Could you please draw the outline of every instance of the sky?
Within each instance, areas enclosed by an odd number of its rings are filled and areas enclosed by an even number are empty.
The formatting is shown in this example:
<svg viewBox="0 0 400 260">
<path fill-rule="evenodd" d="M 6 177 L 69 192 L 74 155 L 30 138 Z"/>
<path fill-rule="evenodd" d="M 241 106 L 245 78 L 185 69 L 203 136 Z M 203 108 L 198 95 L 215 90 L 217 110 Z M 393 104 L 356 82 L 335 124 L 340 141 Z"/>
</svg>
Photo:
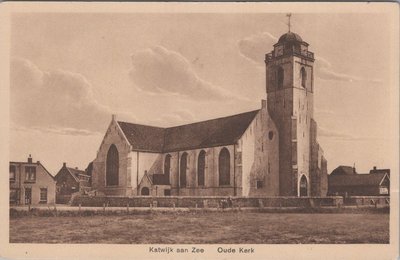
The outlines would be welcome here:
<svg viewBox="0 0 400 260">
<path fill-rule="evenodd" d="M 84 169 L 94 158 L 113 114 L 117 115 L 118 120 L 158 126 L 174 126 L 244 112 L 260 108 L 262 99 L 266 99 L 264 54 L 271 51 L 279 36 L 287 32 L 287 17 L 283 14 L 257 13 L 30 13 L 20 13 L 12 15 L 11 26 L 10 77 L 10 161 L 25 161 L 30 153 L 35 161 L 39 159 L 54 176 L 65 161 L 68 166 Z M 327 159 L 329 172 L 340 165 L 355 165 L 359 173 L 367 172 L 374 166 L 381 168 L 396 168 L 398 163 L 391 158 L 398 145 L 398 120 L 397 87 L 393 83 L 394 67 L 391 61 L 394 51 L 395 34 L 391 27 L 392 19 L 385 14 L 349 14 L 292 14 L 292 31 L 299 34 L 315 55 L 314 96 L 315 118 L 318 124 L 318 138 Z"/>
</svg>

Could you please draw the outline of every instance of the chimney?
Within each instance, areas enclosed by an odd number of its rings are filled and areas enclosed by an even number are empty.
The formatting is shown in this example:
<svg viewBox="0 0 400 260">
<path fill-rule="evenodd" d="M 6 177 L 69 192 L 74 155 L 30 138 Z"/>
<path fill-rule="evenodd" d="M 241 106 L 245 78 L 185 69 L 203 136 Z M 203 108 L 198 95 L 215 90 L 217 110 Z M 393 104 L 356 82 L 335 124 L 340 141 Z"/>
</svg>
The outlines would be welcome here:
<svg viewBox="0 0 400 260">
<path fill-rule="evenodd" d="M 63 167 L 66 167 L 66 162 L 63 162 Z"/>
<path fill-rule="evenodd" d="M 37 161 L 37 165 L 40 165 L 40 161 Z"/>
<path fill-rule="evenodd" d="M 76 170 L 78 170 L 78 167 L 75 167 Z"/>
<path fill-rule="evenodd" d="M 32 159 L 31 154 L 29 154 L 28 161 L 28 163 L 32 163 Z"/>
<path fill-rule="evenodd" d="M 375 167 L 374 165 L 373 170 L 376 171 L 377 169 L 376 165 Z"/>
<path fill-rule="evenodd" d="M 263 99 L 261 101 L 261 108 L 266 108 L 266 101 L 267 100 Z"/>
<path fill-rule="evenodd" d="M 117 118 L 116 114 L 112 114 L 112 121 L 116 121 L 117 119 Z"/>
</svg>

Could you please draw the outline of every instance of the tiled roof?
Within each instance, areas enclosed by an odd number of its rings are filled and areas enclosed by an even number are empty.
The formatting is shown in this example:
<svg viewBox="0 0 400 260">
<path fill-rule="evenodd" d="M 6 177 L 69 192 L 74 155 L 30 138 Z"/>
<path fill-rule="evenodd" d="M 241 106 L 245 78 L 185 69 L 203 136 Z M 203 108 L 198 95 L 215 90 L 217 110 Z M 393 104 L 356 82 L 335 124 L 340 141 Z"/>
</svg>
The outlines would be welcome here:
<svg viewBox="0 0 400 260">
<path fill-rule="evenodd" d="M 249 112 L 221 118 L 204 121 L 180 126 L 165 128 L 156 127 L 123 122 L 118 122 L 126 137 L 135 150 L 139 150 L 155 152 L 168 152 L 226 145 L 235 143 L 243 134 L 255 117 L 259 110 L 255 110 Z"/>
<path fill-rule="evenodd" d="M 155 185 L 169 185 L 170 183 L 169 179 L 169 175 L 163 174 L 153 174 L 152 177 L 152 183 Z"/>
<path fill-rule="evenodd" d="M 364 186 L 379 185 L 382 180 L 386 174 L 387 173 L 377 173 L 373 174 L 362 174 L 340 175 L 332 175 L 328 176 L 328 180 L 329 186 Z"/>
<path fill-rule="evenodd" d="M 89 177 L 91 177 L 85 173 L 85 171 L 73 168 L 67 167 L 66 167 L 71 174 L 73 176 L 75 180 L 79 182 L 78 176 L 81 175 Z"/>
<path fill-rule="evenodd" d="M 356 173 L 354 168 L 350 166 L 344 166 L 342 165 L 338 167 L 332 171 L 331 175 L 352 175 Z"/>
<path fill-rule="evenodd" d="M 140 150 L 156 152 L 162 152 L 163 145 L 164 141 L 164 128 L 143 125 L 124 122 L 118 122 L 118 123 L 129 142 L 135 150 Z"/>
</svg>

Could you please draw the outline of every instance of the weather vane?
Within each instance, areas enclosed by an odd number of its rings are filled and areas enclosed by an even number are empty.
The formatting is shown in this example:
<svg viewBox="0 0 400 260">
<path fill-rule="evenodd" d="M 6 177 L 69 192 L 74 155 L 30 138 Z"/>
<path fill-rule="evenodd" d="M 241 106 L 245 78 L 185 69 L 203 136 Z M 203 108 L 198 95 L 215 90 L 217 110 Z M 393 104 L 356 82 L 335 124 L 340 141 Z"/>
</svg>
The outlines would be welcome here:
<svg viewBox="0 0 400 260">
<path fill-rule="evenodd" d="M 288 25 L 287 23 L 288 27 L 288 31 L 290 32 L 291 25 L 290 18 L 291 20 L 291 15 L 293 14 L 289 13 L 286 15 L 288 18 Z"/>
</svg>

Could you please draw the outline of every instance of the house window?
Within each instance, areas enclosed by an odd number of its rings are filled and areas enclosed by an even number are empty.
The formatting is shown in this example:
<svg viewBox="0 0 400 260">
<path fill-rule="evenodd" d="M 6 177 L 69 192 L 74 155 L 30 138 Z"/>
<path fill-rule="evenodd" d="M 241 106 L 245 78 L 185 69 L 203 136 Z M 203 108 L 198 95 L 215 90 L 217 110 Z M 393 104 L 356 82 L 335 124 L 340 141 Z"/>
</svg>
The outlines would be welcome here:
<svg viewBox="0 0 400 260">
<path fill-rule="evenodd" d="M 11 181 L 15 181 L 16 177 L 16 169 L 15 165 L 10 165 L 9 168 L 9 180 Z"/>
<path fill-rule="evenodd" d="M 257 180 L 256 183 L 256 188 L 259 189 L 263 188 L 264 186 L 264 182 L 260 180 Z"/>
<path fill-rule="evenodd" d="M 203 150 L 199 153 L 198 160 L 198 186 L 204 186 L 205 180 L 205 154 L 206 154 L 204 150 Z"/>
<path fill-rule="evenodd" d="M 26 166 L 25 169 L 25 182 L 35 182 L 36 180 L 36 167 L 32 166 Z"/>
<path fill-rule="evenodd" d="M 230 154 L 227 148 L 223 148 L 220 153 L 219 156 L 219 184 L 220 186 L 225 185 L 230 185 Z"/>
<path fill-rule="evenodd" d="M 184 152 L 181 157 L 180 164 L 180 187 L 186 187 L 186 180 L 187 164 L 187 160 L 188 154 L 185 152 Z"/>
<path fill-rule="evenodd" d="M 47 203 L 47 188 L 40 188 L 40 203 Z"/>
<path fill-rule="evenodd" d="M 169 189 L 165 189 L 164 192 L 164 196 L 171 196 L 171 190 Z"/>
<path fill-rule="evenodd" d="M 19 200 L 19 190 L 17 189 L 10 189 L 9 196 L 10 196 L 9 199 L 10 204 L 18 204 Z"/>
<path fill-rule="evenodd" d="M 106 165 L 106 184 L 107 186 L 111 186 L 118 185 L 119 183 L 119 156 L 118 151 L 115 145 L 113 144 L 112 144 L 109 149 L 107 154 Z"/>
<path fill-rule="evenodd" d="M 380 187 L 379 190 L 379 194 L 385 195 L 389 194 L 388 188 L 386 187 Z"/>
</svg>

